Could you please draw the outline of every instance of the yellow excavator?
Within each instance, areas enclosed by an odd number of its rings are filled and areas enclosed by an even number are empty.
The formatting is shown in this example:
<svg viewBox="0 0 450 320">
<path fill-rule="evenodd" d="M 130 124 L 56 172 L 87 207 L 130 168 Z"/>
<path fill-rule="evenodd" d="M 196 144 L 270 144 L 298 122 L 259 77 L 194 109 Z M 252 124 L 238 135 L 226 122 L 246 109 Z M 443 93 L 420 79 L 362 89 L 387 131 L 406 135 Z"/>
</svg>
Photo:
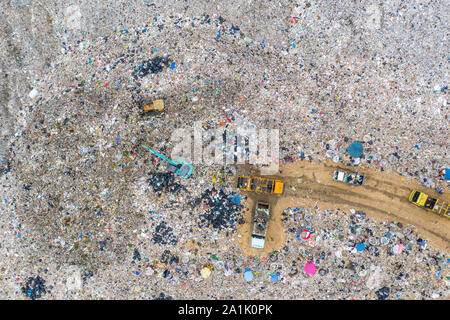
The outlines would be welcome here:
<svg viewBox="0 0 450 320">
<path fill-rule="evenodd" d="M 422 192 L 416 190 L 412 190 L 409 197 L 409 201 L 419 207 L 425 208 L 426 210 L 431 211 L 439 215 L 450 219 L 450 204 L 437 199 L 433 198 L 426 194 Z"/>
<path fill-rule="evenodd" d="M 238 179 L 237 187 L 242 190 L 266 193 L 278 194 L 282 194 L 284 191 L 284 184 L 282 181 L 269 178 L 239 176 Z"/>
</svg>

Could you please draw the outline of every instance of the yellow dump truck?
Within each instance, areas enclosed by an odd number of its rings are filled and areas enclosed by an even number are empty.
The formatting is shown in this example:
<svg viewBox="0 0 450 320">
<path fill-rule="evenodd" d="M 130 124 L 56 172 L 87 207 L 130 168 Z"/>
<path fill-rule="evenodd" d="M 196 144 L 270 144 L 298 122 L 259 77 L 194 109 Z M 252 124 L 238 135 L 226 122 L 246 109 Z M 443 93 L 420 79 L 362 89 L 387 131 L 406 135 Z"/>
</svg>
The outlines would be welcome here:
<svg viewBox="0 0 450 320">
<path fill-rule="evenodd" d="M 266 193 L 278 194 L 282 194 L 284 191 L 284 184 L 282 181 L 269 178 L 239 176 L 238 179 L 237 187 L 242 190 Z"/>
<path fill-rule="evenodd" d="M 409 197 L 409 202 L 410 202 L 429 211 L 431 211 L 437 214 L 445 217 L 450 219 L 450 204 L 437 199 L 433 198 L 426 194 L 422 192 L 416 190 L 412 190 Z"/>
</svg>

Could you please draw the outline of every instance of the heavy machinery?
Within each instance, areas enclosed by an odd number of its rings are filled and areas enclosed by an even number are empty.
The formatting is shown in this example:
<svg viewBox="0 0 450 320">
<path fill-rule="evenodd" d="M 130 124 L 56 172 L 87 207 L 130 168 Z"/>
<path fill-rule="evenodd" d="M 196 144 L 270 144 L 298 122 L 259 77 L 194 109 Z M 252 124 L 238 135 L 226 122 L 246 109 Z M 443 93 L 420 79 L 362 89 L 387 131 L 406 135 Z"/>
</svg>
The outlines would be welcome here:
<svg viewBox="0 0 450 320">
<path fill-rule="evenodd" d="M 253 220 L 253 224 L 251 240 L 251 248 L 263 249 L 264 248 L 266 233 L 267 235 L 267 230 L 268 222 L 270 218 L 270 206 L 268 203 L 257 201 L 254 215 Z"/>
<path fill-rule="evenodd" d="M 433 198 L 426 194 L 422 192 L 416 190 L 412 190 L 409 197 L 409 201 L 414 204 L 427 210 L 450 219 L 450 204 L 437 199 Z"/>
<path fill-rule="evenodd" d="M 164 100 L 160 99 L 159 100 L 155 100 L 152 104 L 143 104 L 143 111 L 146 112 L 152 112 L 150 111 L 160 112 L 164 111 Z"/>
<path fill-rule="evenodd" d="M 160 158 L 164 160 L 170 164 L 169 166 L 169 170 L 180 176 L 184 178 L 188 178 L 191 174 L 193 170 L 193 166 L 185 161 L 184 159 L 180 158 L 176 161 L 167 158 L 145 145 L 141 145 L 143 147 Z"/>
<path fill-rule="evenodd" d="M 284 191 L 284 184 L 282 181 L 274 179 L 257 177 L 253 177 L 239 176 L 238 179 L 237 187 L 242 190 L 249 191 L 268 193 L 277 194 L 282 194 Z"/>
<path fill-rule="evenodd" d="M 336 181 L 338 181 L 350 184 L 357 185 L 362 185 L 364 180 L 364 175 L 362 175 L 346 171 L 334 171 L 333 178 Z"/>
</svg>

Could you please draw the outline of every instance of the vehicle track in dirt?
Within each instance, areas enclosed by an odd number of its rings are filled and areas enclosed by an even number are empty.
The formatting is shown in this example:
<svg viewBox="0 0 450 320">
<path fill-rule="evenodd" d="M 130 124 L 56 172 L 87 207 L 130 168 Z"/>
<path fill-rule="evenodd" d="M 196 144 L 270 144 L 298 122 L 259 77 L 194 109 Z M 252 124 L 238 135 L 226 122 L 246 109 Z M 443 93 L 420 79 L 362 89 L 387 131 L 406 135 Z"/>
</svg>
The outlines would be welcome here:
<svg viewBox="0 0 450 320">
<path fill-rule="evenodd" d="M 247 192 L 249 209 L 245 214 L 246 223 L 238 228 L 238 242 L 244 254 L 251 255 L 265 254 L 283 248 L 286 237 L 281 214 L 288 207 L 302 206 L 312 208 L 316 205 L 321 209 L 333 209 L 338 208 L 347 212 L 351 209 L 365 212 L 368 217 L 378 221 L 388 220 L 400 222 L 405 226 L 414 225 L 419 233 L 429 241 L 431 245 L 446 252 L 450 252 L 450 220 L 415 206 L 408 201 L 410 191 L 414 189 L 425 192 L 434 197 L 446 201 L 450 201 L 448 193 L 441 195 L 432 189 L 426 188 L 413 179 L 409 180 L 395 173 L 380 172 L 372 168 L 349 167 L 331 162 L 300 161 L 280 167 L 280 175 L 266 176 L 280 179 L 286 183 L 284 195 L 269 195 L 251 192 Z M 250 248 L 251 226 L 251 219 L 256 200 L 267 200 L 271 205 L 271 218 L 269 222 L 266 246 L 264 250 L 258 250 Z M 365 175 L 364 186 L 359 186 L 350 185 L 332 180 L 333 171 L 338 169 L 353 171 L 359 168 L 359 172 Z M 238 170 L 239 175 L 248 175 L 255 174 L 255 171 L 248 166 L 244 166 Z"/>
</svg>

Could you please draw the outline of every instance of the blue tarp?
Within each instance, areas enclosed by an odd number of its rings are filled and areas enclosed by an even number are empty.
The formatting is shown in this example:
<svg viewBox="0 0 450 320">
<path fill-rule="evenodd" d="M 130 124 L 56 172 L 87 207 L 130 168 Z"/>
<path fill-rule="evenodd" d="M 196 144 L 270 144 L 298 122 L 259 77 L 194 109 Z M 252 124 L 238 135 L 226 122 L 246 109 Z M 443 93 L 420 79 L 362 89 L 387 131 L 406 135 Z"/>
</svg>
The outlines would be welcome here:
<svg viewBox="0 0 450 320">
<path fill-rule="evenodd" d="M 277 282 L 279 278 L 278 276 L 279 275 L 275 273 L 275 275 L 274 273 L 271 277 L 271 281 L 274 283 Z"/>
<path fill-rule="evenodd" d="M 244 277 L 247 282 L 251 281 L 254 277 L 254 275 L 252 271 L 248 268 L 246 268 L 244 272 Z"/>
<path fill-rule="evenodd" d="M 365 248 L 365 244 L 363 243 L 358 243 L 356 247 L 358 251 L 363 251 Z"/>
<path fill-rule="evenodd" d="M 450 168 L 446 168 L 445 170 L 444 177 L 445 179 L 450 180 Z"/>
<path fill-rule="evenodd" d="M 352 157 L 357 158 L 361 156 L 363 152 L 363 147 L 361 143 L 357 142 L 353 142 L 352 145 L 351 143 L 348 149 L 348 152 Z"/>
<path fill-rule="evenodd" d="M 239 195 L 234 195 L 232 199 L 232 202 L 235 204 L 239 205 L 242 199 Z"/>
<path fill-rule="evenodd" d="M 250 271 L 248 271 L 244 273 L 244 277 L 247 282 L 248 280 L 248 282 L 252 280 L 254 276 L 252 272 Z"/>
</svg>

